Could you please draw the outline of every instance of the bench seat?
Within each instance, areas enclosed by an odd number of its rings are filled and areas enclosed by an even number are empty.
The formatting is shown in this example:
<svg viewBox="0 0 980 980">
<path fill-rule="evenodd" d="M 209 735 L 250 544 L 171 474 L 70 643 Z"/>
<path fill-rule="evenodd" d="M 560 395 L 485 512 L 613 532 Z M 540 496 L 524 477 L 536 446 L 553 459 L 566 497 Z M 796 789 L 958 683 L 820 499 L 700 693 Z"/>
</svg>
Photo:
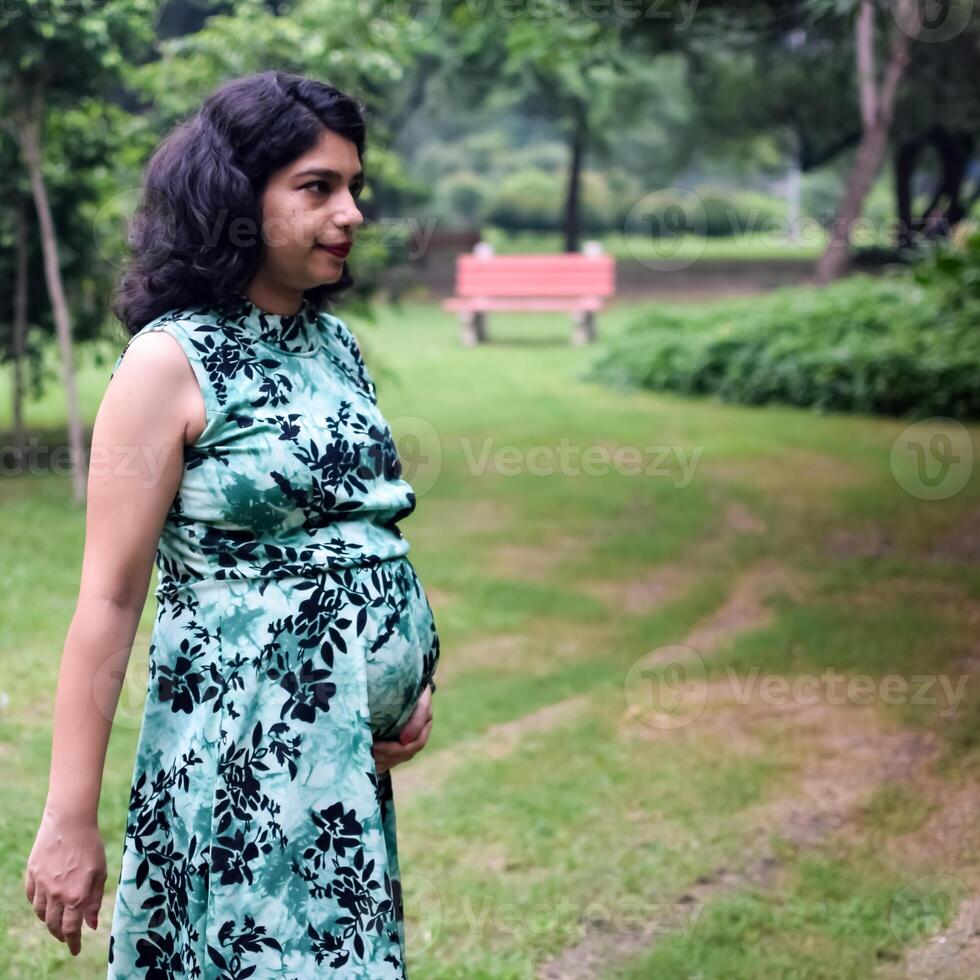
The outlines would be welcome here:
<svg viewBox="0 0 980 980">
<path fill-rule="evenodd" d="M 462 325 L 461 340 L 467 347 L 487 341 L 486 314 L 493 312 L 534 312 L 559 311 L 572 313 L 574 326 L 572 342 L 575 346 L 596 340 L 595 318 L 607 298 L 614 294 L 615 263 L 612 257 L 602 253 L 598 243 L 587 243 L 585 253 L 514 255 L 495 256 L 489 243 L 480 242 L 472 254 L 457 255 L 455 295 L 442 301 L 443 308 L 458 315 Z"/>
<path fill-rule="evenodd" d="M 454 297 L 442 301 L 443 308 L 451 312 L 485 311 L 489 312 L 522 311 L 556 311 L 563 312 L 586 311 L 599 312 L 604 304 L 601 297 L 515 297 L 511 298 L 499 297 Z"/>
</svg>

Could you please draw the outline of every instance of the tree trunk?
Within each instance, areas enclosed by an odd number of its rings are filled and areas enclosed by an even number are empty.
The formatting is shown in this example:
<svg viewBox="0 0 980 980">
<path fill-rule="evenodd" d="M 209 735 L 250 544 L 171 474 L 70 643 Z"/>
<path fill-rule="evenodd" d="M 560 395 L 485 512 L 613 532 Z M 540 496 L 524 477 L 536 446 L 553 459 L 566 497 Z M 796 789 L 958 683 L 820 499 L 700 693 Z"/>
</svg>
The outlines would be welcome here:
<svg viewBox="0 0 980 980">
<path fill-rule="evenodd" d="M 816 278 L 819 283 L 826 283 L 841 276 L 847 269 L 851 228 L 862 212 L 864 201 L 880 168 L 887 145 L 898 87 L 910 57 L 910 49 L 917 19 L 914 15 L 913 0 L 899 0 L 896 11 L 898 21 L 906 26 L 893 30 L 888 61 L 880 88 L 876 83 L 874 61 L 875 24 L 873 0 L 861 0 L 855 26 L 856 60 L 863 128 L 855 160 L 831 227 L 828 244 L 817 266 Z"/>
<path fill-rule="evenodd" d="M 799 244 L 802 239 L 800 228 L 802 177 L 800 162 L 800 141 L 797 133 L 793 132 L 791 136 L 793 144 L 789 162 L 789 168 L 785 179 L 786 219 L 787 226 L 786 239 L 789 243 Z"/>
<path fill-rule="evenodd" d="M 963 187 L 973 150 L 973 135 L 961 130 L 950 130 L 940 124 L 935 124 L 923 135 L 909 140 L 896 150 L 895 161 L 896 194 L 899 222 L 899 244 L 904 247 L 913 244 L 916 235 L 922 231 L 926 237 L 947 237 L 969 211 L 962 199 Z M 919 157 L 926 145 L 932 145 L 939 159 L 941 175 L 931 200 L 925 207 L 921 219 L 914 219 L 912 212 L 912 182 Z M 940 204 L 945 198 L 945 210 L 941 211 Z"/>
<path fill-rule="evenodd" d="M 931 200 L 923 210 L 922 225 L 927 236 L 948 237 L 950 230 L 966 215 L 961 200 L 962 186 L 972 154 L 973 140 L 971 134 L 956 130 L 950 130 L 941 125 L 935 125 L 932 131 L 932 140 L 939 158 L 942 175 Z M 946 203 L 944 212 L 940 203 L 945 199 Z"/>
<path fill-rule="evenodd" d="M 23 409 L 25 398 L 25 383 L 24 378 L 26 346 L 28 283 L 28 228 L 23 204 L 19 201 L 15 213 L 15 262 L 14 311 L 12 329 L 13 381 L 13 400 L 12 407 L 14 443 L 18 467 L 23 467 L 26 448 L 26 435 Z"/>
<path fill-rule="evenodd" d="M 924 145 L 923 138 L 918 137 L 907 141 L 896 150 L 894 164 L 896 203 L 898 218 L 897 244 L 901 249 L 912 246 L 916 229 L 912 211 L 912 180 L 917 162 Z"/>
<path fill-rule="evenodd" d="M 31 100 L 31 108 L 19 121 L 17 127 L 18 142 L 29 176 L 40 229 L 47 289 L 51 300 L 61 358 L 62 374 L 67 398 L 69 447 L 74 498 L 77 502 L 85 501 L 87 481 L 84 464 L 85 448 L 74 369 L 70 320 L 59 264 L 56 234 L 43 175 L 40 132 L 43 113 L 43 90 L 36 89 Z"/>
<path fill-rule="evenodd" d="M 576 100 L 574 104 L 574 126 L 571 142 L 571 156 L 566 197 L 564 223 L 565 241 L 564 252 L 578 252 L 580 237 L 580 213 L 581 173 L 585 149 L 586 133 L 586 114 L 581 104 Z"/>
</svg>

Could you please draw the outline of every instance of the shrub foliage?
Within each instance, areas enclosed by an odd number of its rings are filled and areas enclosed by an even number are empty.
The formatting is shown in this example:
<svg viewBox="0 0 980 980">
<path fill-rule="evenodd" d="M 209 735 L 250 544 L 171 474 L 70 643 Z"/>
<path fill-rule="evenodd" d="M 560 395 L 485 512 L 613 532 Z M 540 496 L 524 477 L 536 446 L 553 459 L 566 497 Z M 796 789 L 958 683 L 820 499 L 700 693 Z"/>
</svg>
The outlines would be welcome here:
<svg viewBox="0 0 980 980">
<path fill-rule="evenodd" d="M 712 395 L 724 401 L 747 404 L 781 403 L 815 410 L 922 416 L 980 417 L 980 234 L 974 234 L 960 251 L 939 250 L 907 272 L 879 277 L 857 275 L 823 288 L 784 288 L 766 296 L 701 307 L 695 312 L 652 310 L 633 322 L 592 365 L 586 377 L 620 386 L 634 386 L 698 395 Z"/>
</svg>

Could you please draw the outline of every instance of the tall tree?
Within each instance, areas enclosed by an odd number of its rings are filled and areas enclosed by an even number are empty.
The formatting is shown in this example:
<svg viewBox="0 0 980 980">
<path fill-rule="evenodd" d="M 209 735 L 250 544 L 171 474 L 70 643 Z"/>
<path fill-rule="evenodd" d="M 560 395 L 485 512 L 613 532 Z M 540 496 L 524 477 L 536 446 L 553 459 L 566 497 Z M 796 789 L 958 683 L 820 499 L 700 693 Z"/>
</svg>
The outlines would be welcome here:
<svg viewBox="0 0 980 980">
<path fill-rule="evenodd" d="M 85 500 L 86 486 L 84 435 L 78 401 L 72 344 L 72 320 L 66 297 L 59 254 L 58 231 L 53 216 L 45 173 L 45 123 L 50 110 L 74 103 L 86 96 L 99 96 L 118 80 L 120 68 L 126 59 L 136 57 L 151 40 L 152 0 L 105 0 L 80 12 L 75 0 L 21 0 L 20 5 L 0 7 L 0 90 L 5 93 L 2 109 L 3 125 L 16 142 L 27 173 L 41 237 L 45 280 L 55 322 L 68 410 L 68 432 L 74 500 Z"/>
<path fill-rule="evenodd" d="M 857 107 L 853 104 L 854 78 L 849 31 L 839 17 L 802 8 L 770 22 L 759 21 L 752 33 L 732 43 L 723 16 L 716 16 L 710 33 L 684 42 L 689 81 L 697 104 L 695 124 L 699 142 L 730 152 L 758 139 L 773 138 L 802 174 L 823 166 L 859 141 L 861 130 Z"/>
<path fill-rule="evenodd" d="M 855 61 L 862 129 L 856 156 L 830 229 L 828 244 L 817 265 L 816 280 L 825 283 L 841 276 L 848 267 L 851 229 L 861 214 L 864 201 L 880 168 L 887 148 L 899 86 L 910 60 L 912 43 L 921 29 L 916 0 L 896 0 L 894 7 L 895 18 L 888 41 L 888 55 L 880 79 L 876 64 L 876 12 L 873 0 L 858 0 L 854 25 Z"/>
<path fill-rule="evenodd" d="M 578 251 L 581 237 L 582 176 L 589 153 L 606 157 L 614 151 L 616 132 L 646 111 L 651 89 L 650 55 L 629 49 L 622 25 L 610 12 L 604 16 L 554 0 L 509 4 L 504 8 L 485 0 L 453 0 L 444 11 L 445 48 L 452 53 L 442 68 L 453 75 L 455 92 L 460 104 L 480 104 L 492 93 L 508 92 L 508 108 L 552 121 L 559 128 L 566 144 L 568 162 L 564 187 L 563 224 L 566 251 Z M 663 22 L 663 36 L 670 34 L 671 21 Z"/>
<path fill-rule="evenodd" d="M 792 162 L 791 169 L 806 172 L 826 165 L 859 144 L 863 132 L 851 7 L 842 12 L 838 5 L 811 1 L 781 7 L 734 32 L 728 29 L 730 11 L 709 6 L 699 20 L 696 36 L 684 38 L 690 84 L 699 104 L 695 123 L 699 144 L 730 152 L 760 139 L 775 139 Z M 980 77 L 975 68 L 980 26 L 969 15 L 970 0 L 943 0 L 929 13 L 943 15 L 930 21 L 898 88 L 891 126 L 891 141 L 895 146 L 896 199 L 901 228 L 899 243 L 909 243 L 915 233 L 928 229 L 942 234 L 968 212 L 975 198 L 966 197 L 965 168 L 980 133 Z M 929 149 L 938 157 L 940 176 L 920 218 L 913 218 L 911 180 L 917 164 L 930 162 Z M 896 12 L 896 27 L 918 33 L 919 10 Z M 876 47 L 883 48 L 888 39 L 879 37 Z"/>
<path fill-rule="evenodd" d="M 951 4 L 945 8 L 946 19 L 930 27 L 930 33 L 921 38 L 903 83 L 893 124 L 894 164 L 900 245 L 911 245 L 919 236 L 936 237 L 946 236 L 980 199 L 980 181 L 974 177 L 970 188 L 968 168 L 980 138 L 980 74 L 977 70 L 977 54 L 980 49 L 980 21 L 964 7 Z M 913 180 L 921 172 L 934 179 L 925 204 L 914 215 Z"/>
<path fill-rule="evenodd" d="M 22 466 L 26 447 L 26 431 L 24 419 L 24 408 L 26 384 L 24 376 L 28 314 L 29 274 L 29 224 L 25 206 L 19 200 L 14 209 L 14 253 L 15 269 L 13 293 L 14 297 L 11 326 L 12 335 L 11 342 L 14 380 L 12 396 L 13 400 L 12 408 L 15 450 L 17 454 L 17 465 Z"/>
<path fill-rule="evenodd" d="M 106 208 L 118 195 L 118 188 L 132 185 L 126 162 L 129 117 L 121 110 L 92 100 L 67 110 L 53 110 L 47 115 L 45 185 L 58 238 L 59 268 L 72 321 L 72 341 L 97 337 L 104 329 L 107 307 L 99 298 L 108 296 L 116 256 L 96 234 L 102 227 Z M 0 128 L 0 281 L 8 287 L 0 292 L 0 364 L 10 364 L 12 371 L 13 450 L 21 467 L 27 463 L 26 401 L 41 396 L 48 377 L 44 355 L 47 340 L 56 334 L 43 269 L 43 250 L 30 183 L 15 141 Z"/>
</svg>

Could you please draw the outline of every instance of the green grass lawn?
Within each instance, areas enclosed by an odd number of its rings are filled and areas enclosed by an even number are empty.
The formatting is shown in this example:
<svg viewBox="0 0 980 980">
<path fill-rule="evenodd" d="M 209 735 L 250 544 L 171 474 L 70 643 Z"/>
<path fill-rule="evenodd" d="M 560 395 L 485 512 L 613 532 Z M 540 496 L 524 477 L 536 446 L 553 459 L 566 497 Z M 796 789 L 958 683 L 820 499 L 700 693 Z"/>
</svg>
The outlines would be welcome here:
<svg viewBox="0 0 980 980">
<path fill-rule="evenodd" d="M 923 501 L 904 491 L 889 468 L 891 447 L 908 422 L 723 406 L 710 401 L 606 390 L 579 378 L 604 340 L 622 330 L 633 309 L 619 304 L 600 317 L 598 346 L 573 349 L 567 320 L 559 315 L 491 317 L 490 344 L 473 350 L 459 346 L 457 324 L 434 304 L 381 309 L 376 323 L 347 320 L 358 335 L 418 498 L 417 511 L 401 525 L 436 614 L 443 645 L 430 745 L 395 775 L 411 974 L 424 980 L 530 978 L 564 953 L 582 964 L 593 947 L 613 950 L 590 975 L 628 980 L 868 979 L 945 922 L 901 898 L 922 875 L 947 871 L 972 886 L 980 879 L 980 844 L 968 820 L 938 854 L 927 831 L 948 801 L 960 799 L 980 772 L 980 697 L 973 677 L 953 713 L 913 699 L 825 705 L 797 714 L 791 705 L 734 705 L 714 693 L 756 671 L 788 680 L 829 670 L 868 677 L 959 676 L 975 668 L 980 551 L 965 530 L 980 504 L 980 479 L 947 500 Z M 85 527 L 65 476 L 28 475 L 0 481 L 0 515 L 5 577 L 0 599 L 0 646 L 8 704 L 0 714 L 0 880 L 6 897 L 0 948 L 5 978 L 104 977 L 112 892 L 107 892 L 97 935 L 85 928 L 79 959 L 50 937 L 23 897 L 21 880 L 47 787 L 52 700 L 62 641 L 74 608 Z M 707 702 L 691 722 L 659 731 L 631 713 L 633 669 L 653 651 L 687 641 L 702 655 Z M 112 886 L 118 874 L 148 635 L 154 612 L 151 595 L 134 653 L 126 710 L 112 733 L 100 814 Z M 796 815 L 828 804 L 805 790 L 841 784 L 855 790 L 836 834 L 799 834 Z M 91 422 L 119 345 L 80 353 L 85 417 Z M 28 413 L 40 440 L 63 440 L 63 406 L 55 388 Z M 935 740 L 936 752 L 918 768 L 877 749 L 920 737 Z M 762 881 L 740 871 L 761 838 L 774 856 Z M 735 875 L 700 905 L 682 897 L 697 884 L 723 878 L 720 868 Z M 770 595 L 751 595 L 759 567 L 778 585 Z M 636 919 L 666 926 L 642 940 Z M 608 462 L 617 448 L 641 467 Z"/>
<path fill-rule="evenodd" d="M 709 237 L 689 235 L 659 240 L 647 236 L 618 233 L 586 234 L 584 240 L 595 238 L 602 243 L 604 251 L 621 260 L 647 260 L 692 261 L 696 260 L 736 262 L 781 261 L 787 260 L 816 261 L 826 245 L 825 235 L 818 228 L 807 228 L 805 238 L 797 243 L 787 242 L 773 232 L 749 232 L 727 237 Z M 500 254 L 550 253 L 563 251 L 563 237 L 557 233 L 505 233 L 496 229 L 488 229 L 485 236 Z"/>
</svg>

